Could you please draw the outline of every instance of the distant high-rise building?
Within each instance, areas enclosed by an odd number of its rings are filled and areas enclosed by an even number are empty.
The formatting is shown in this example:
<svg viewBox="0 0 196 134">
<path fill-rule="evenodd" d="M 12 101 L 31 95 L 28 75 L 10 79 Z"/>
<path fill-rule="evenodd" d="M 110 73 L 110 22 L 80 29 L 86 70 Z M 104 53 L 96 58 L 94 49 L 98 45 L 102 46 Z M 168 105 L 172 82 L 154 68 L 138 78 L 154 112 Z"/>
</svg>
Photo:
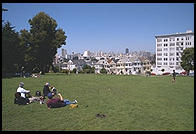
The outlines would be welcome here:
<svg viewBox="0 0 196 134">
<path fill-rule="evenodd" d="M 67 51 L 64 49 L 62 49 L 62 57 L 65 58 L 67 54 Z"/>
<path fill-rule="evenodd" d="M 129 49 L 127 47 L 125 50 L 125 54 L 128 54 L 129 53 Z"/>
<path fill-rule="evenodd" d="M 90 57 L 90 51 L 84 51 L 83 57 Z"/>
</svg>

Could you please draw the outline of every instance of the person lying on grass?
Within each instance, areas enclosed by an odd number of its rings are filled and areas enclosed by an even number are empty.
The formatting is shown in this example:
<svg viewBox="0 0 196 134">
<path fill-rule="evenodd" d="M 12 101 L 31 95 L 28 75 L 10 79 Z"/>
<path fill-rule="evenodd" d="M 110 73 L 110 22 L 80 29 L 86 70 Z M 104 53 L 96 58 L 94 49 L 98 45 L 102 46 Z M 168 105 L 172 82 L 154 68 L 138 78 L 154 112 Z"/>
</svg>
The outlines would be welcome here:
<svg viewBox="0 0 196 134">
<path fill-rule="evenodd" d="M 67 99 L 63 99 L 62 95 L 60 93 L 56 94 L 59 96 L 54 98 L 53 98 L 55 94 L 54 92 L 50 92 L 49 94 L 48 92 L 48 101 L 46 102 L 48 109 L 52 108 L 56 108 L 63 107 L 70 104 L 76 104 L 77 102 L 77 100 L 75 100 L 72 102 Z"/>
</svg>

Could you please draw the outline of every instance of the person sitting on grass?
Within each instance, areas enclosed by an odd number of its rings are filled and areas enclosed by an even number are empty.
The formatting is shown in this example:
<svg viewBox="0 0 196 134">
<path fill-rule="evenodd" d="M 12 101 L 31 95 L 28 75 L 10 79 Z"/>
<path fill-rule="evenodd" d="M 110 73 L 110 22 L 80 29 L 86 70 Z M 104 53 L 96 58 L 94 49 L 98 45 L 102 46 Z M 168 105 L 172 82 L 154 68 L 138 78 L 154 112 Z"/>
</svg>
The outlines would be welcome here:
<svg viewBox="0 0 196 134">
<path fill-rule="evenodd" d="M 19 86 L 17 90 L 17 92 L 21 93 L 21 97 L 26 98 L 27 93 L 30 97 L 29 93 L 30 95 L 30 90 L 25 90 L 24 88 L 24 84 L 25 83 L 21 82 L 20 81 Z"/>
<path fill-rule="evenodd" d="M 50 84 L 48 82 L 44 85 L 43 92 L 43 96 L 45 100 L 45 96 L 49 95 L 47 94 L 51 92 L 49 88 Z"/>
<path fill-rule="evenodd" d="M 15 95 L 14 104 L 22 105 L 26 105 L 30 103 L 30 102 L 28 98 L 21 97 L 21 93 L 20 92 L 16 92 Z"/>
<path fill-rule="evenodd" d="M 43 97 L 42 96 L 36 97 L 35 97 L 30 94 L 30 90 L 25 90 L 24 88 L 24 84 L 25 83 L 21 82 L 20 81 L 19 86 L 17 90 L 17 93 L 16 93 L 18 97 L 20 92 L 20 97 L 25 98 L 25 99 L 23 99 L 24 101 L 26 99 L 26 101 L 28 99 L 29 100 L 28 104 L 33 102 L 43 100 Z M 17 98 L 16 95 L 15 97 Z M 21 98 L 19 98 L 20 99 L 21 101 Z"/>
<path fill-rule="evenodd" d="M 76 104 L 77 102 L 77 100 L 75 100 L 72 102 L 67 99 L 63 99 L 62 95 L 60 93 L 56 94 L 59 96 L 55 98 L 53 98 L 55 94 L 54 92 L 50 92 L 49 94 L 48 92 L 48 101 L 46 102 L 48 109 L 52 108 L 56 108 L 63 107 L 70 104 Z"/>
</svg>

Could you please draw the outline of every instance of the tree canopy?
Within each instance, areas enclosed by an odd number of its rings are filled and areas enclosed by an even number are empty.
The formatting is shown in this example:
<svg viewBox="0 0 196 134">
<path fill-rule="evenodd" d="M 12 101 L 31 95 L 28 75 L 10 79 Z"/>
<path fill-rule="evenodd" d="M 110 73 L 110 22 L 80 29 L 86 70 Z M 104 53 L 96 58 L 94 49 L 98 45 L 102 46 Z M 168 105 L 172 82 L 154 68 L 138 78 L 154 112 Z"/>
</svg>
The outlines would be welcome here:
<svg viewBox="0 0 196 134">
<path fill-rule="evenodd" d="M 187 71 L 187 75 L 189 75 L 189 71 L 192 70 L 194 70 L 194 48 L 193 47 L 191 48 L 187 48 L 183 51 L 181 59 L 182 60 L 181 65 L 183 69 Z"/>
<path fill-rule="evenodd" d="M 5 77 L 9 76 L 17 71 L 19 66 L 22 62 L 21 56 L 22 57 L 23 53 L 20 52 L 21 49 L 19 43 L 20 45 L 20 40 L 18 36 L 18 35 L 17 31 L 16 33 L 13 26 L 11 26 L 11 23 L 7 22 L 3 25 L 2 30 L 2 76 Z"/>
<path fill-rule="evenodd" d="M 43 12 L 40 12 L 34 17 L 28 21 L 31 27 L 29 32 L 25 29 L 20 31 L 21 35 L 21 39 L 24 47 L 25 45 L 27 48 L 26 52 L 28 53 L 25 58 L 26 58 L 26 63 L 33 63 L 33 68 L 36 68 L 44 74 L 44 73 L 49 71 L 50 66 L 52 66 L 52 64 L 54 57 L 57 52 L 57 49 L 66 44 L 65 39 L 66 41 L 67 36 L 65 36 L 65 32 L 61 29 L 56 29 L 57 27 L 57 22 L 52 18 L 48 15 Z"/>
<path fill-rule="evenodd" d="M 2 28 L 2 59 L 3 63 L 2 68 L 3 76 L 7 77 L 5 76 L 8 74 L 13 74 L 22 70 L 20 69 L 24 69 L 25 72 L 29 72 L 30 73 L 35 71 L 38 72 L 42 71 L 42 74 L 49 71 L 50 67 L 51 65 L 52 67 L 53 60 L 57 52 L 57 49 L 61 47 L 62 45 L 66 45 L 65 41 L 67 37 L 64 32 L 63 29 L 59 28 L 57 30 L 57 22 L 52 18 L 48 15 L 43 12 L 38 13 L 38 14 L 28 21 L 30 25 L 30 29 L 29 31 L 25 29 L 20 30 L 20 32 L 15 32 L 14 27 L 8 22 L 5 23 Z"/>
</svg>

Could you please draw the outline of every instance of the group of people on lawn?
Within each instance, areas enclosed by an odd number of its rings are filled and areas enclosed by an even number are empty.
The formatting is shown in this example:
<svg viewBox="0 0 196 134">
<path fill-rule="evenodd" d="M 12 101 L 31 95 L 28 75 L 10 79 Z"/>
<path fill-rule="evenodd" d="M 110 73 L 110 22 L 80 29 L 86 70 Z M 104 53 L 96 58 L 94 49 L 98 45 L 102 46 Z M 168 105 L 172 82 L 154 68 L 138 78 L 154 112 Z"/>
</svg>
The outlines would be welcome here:
<svg viewBox="0 0 196 134">
<path fill-rule="evenodd" d="M 75 100 L 72 102 L 67 99 L 63 99 L 62 95 L 59 93 L 57 91 L 55 87 L 50 87 L 50 84 L 48 82 L 44 85 L 43 90 L 43 94 L 41 97 L 41 93 L 40 91 L 36 91 L 36 95 L 34 96 L 31 95 L 29 90 L 24 89 L 24 83 L 22 82 L 20 82 L 16 94 L 15 92 L 15 97 L 14 102 L 15 104 L 24 105 L 32 103 L 37 101 L 41 103 L 39 104 L 44 104 L 45 102 L 47 106 L 50 110 L 50 108 L 54 108 L 63 107 L 70 104 L 76 104 L 77 102 L 77 100 Z M 47 102 L 46 100 L 47 98 Z"/>
</svg>

